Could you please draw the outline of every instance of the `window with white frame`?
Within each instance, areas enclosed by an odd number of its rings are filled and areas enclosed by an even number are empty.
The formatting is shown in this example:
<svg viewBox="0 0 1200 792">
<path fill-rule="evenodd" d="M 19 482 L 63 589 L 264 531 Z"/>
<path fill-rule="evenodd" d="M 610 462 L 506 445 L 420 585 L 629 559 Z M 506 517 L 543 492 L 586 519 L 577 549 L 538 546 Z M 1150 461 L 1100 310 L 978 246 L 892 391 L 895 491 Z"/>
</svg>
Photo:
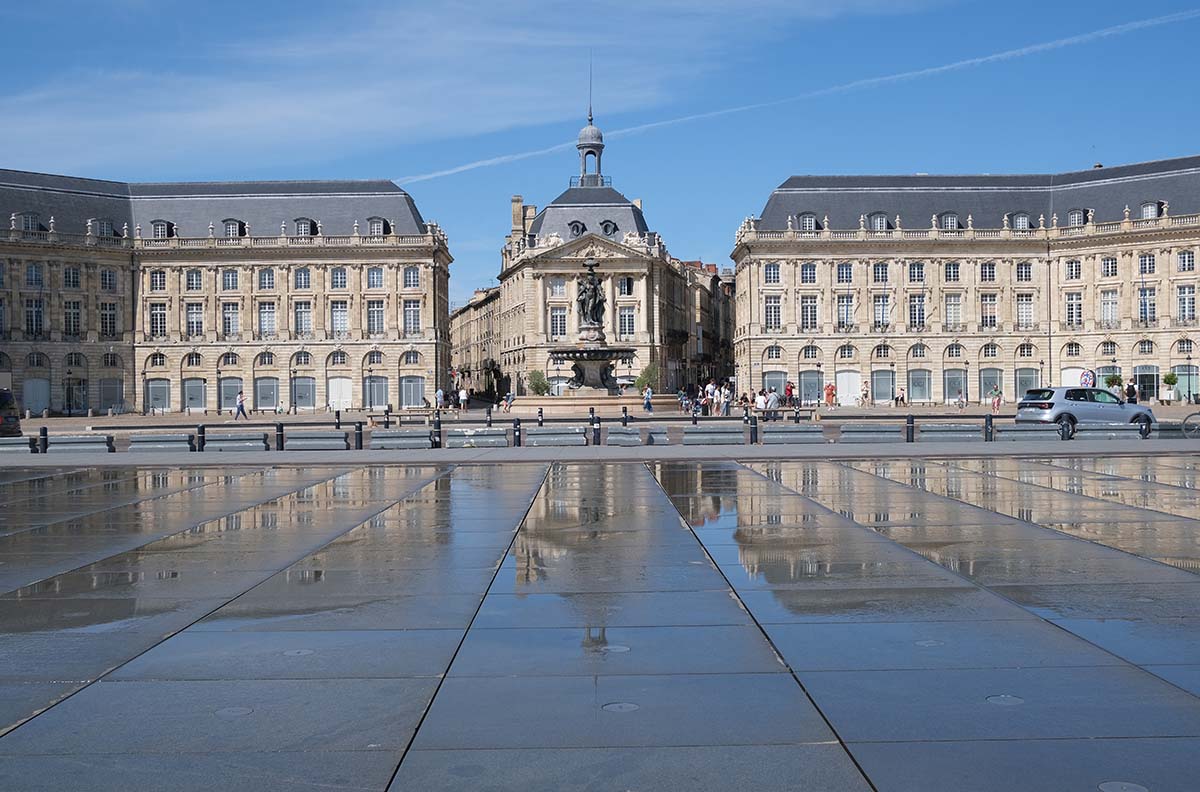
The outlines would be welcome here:
<svg viewBox="0 0 1200 792">
<path fill-rule="evenodd" d="M 1030 219 L 1028 214 L 1024 213 L 1018 213 L 1013 216 L 1012 228 L 1016 230 L 1023 231 L 1029 230 L 1030 226 Z"/>
<path fill-rule="evenodd" d="M 549 292 L 551 297 L 564 297 L 566 293 L 565 284 L 565 279 L 560 277 L 555 277 L 548 280 L 549 286 Z"/>
<path fill-rule="evenodd" d="M 910 328 L 921 328 L 925 327 L 926 321 L 926 296 L 923 294 L 916 294 L 908 296 L 908 323 Z"/>
<path fill-rule="evenodd" d="M 1101 259 L 1101 277 L 1114 277 L 1118 275 L 1118 260 L 1114 257 L 1105 257 Z"/>
<path fill-rule="evenodd" d="M 372 350 L 367 353 L 366 359 L 367 365 L 383 365 L 383 353 L 378 350 Z"/>
<path fill-rule="evenodd" d="M 293 358 L 293 364 L 297 366 L 306 366 L 311 365 L 312 360 L 311 353 L 304 351 L 300 351 L 295 354 Z"/>
<path fill-rule="evenodd" d="M 837 357 L 840 359 L 852 359 L 855 354 L 855 348 L 851 345 L 847 344 L 839 347 L 837 351 Z"/>
<path fill-rule="evenodd" d="M 188 337 L 196 337 L 201 336 L 204 332 L 204 303 L 190 302 L 185 304 L 185 332 Z"/>
<path fill-rule="evenodd" d="M 369 334 L 376 335 L 385 333 L 385 309 L 383 300 L 367 300 L 367 330 Z"/>
<path fill-rule="evenodd" d="M 384 287 L 384 270 L 379 267 L 370 267 L 367 271 L 367 288 L 375 289 Z"/>
<path fill-rule="evenodd" d="M 258 329 L 260 334 L 265 337 L 273 336 L 276 332 L 276 306 L 274 302 L 263 302 L 258 304 Z"/>
<path fill-rule="evenodd" d="M 1017 347 L 1017 356 L 1020 358 L 1032 358 L 1035 353 L 1035 349 L 1033 345 L 1028 343 L 1023 343 Z"/>
<path fill-rule="evenodd" d="M 330 302 L 330 327 L 336 336 L 345 336 L 349 331 L 349 312 L 348 301 L 344 300 L 334 300 Z"/>
<path fill-rule="evenodd" d="M 1178 353 L 1183 355 L 1192 354 L 1193 350 L 1193 342 L 1188 339 L 1182 339 L 1177 342 L 1177 349 Z"/>
<path fill-rule="evenodd" d="M 269 268 L 265 268 L 258 271 L 258 288 L 261 290 L 273 290 L 275 287 L 275 274 L 273 269 Z"/>
<path fill-rule="evenodd" d="M 162 270 L 155 270 L 150 272 L 150 291 L 155 292 L 165 291 L 167 287 L 166 278 L 166 272 Z"/>
<path fill-rule="evenodd" d="M 96 222 L 96 235 L 103 237 L 114 237 L 114 227 L 111 219 L 98 219 Z"/>
<path fill-rule="evenodd" d="M 1139 274 L 1143 275 L 1152 274 L 1155 272 L 1155 258 L 1154 254 L 1143 254 L 1139 256 Z"/>
<path fill-rule="evenodd" d="M 812 232 L 816 230 L 816 216 L 812 214 L 802 214 L 799 218 L 799 227 L 802 232 Z"/>
<path fill-rule="evenodd" d="M 21 230 L 28 232 L 35 232 L 41 230 L 39 214 L 27 212 L 21 215 Z"/>
<path fill-rule="evenodd" d="M 1065 265 L 1065 280 L 1078 280 L 1082 278 L 1082 263 L 1078 260 L 1068 260 Z"/>
<path fill-rule="evenodd" d="M 890 322 L 890 304 L 889 295 L 885 294 L 873 295 L 872 305 L 873 309 L 872 315 L 874 328 L 886 328 Z"/>
<path fill-rule="evenodd" d="M 872 278 L 874 283 L 879 284 L 886 284 L 888 281 L 888 267 L 887 263 L 874 263 L 872 270 Z"/>
<path fill-rule="evenodd" d="M 983 358 L 996 358 L 999 354 L 999 346 L 993 342 L 988 344 L 984 345 L 981 351 Z"/>
<path fill-rule="evenodd" d="M 294 271 L 294 288 L 299 289 L 307 289 L 311 288 L 311 274 L 309 269 L 305 268 L 300 268 Z"/>
<path fill-rule="evenodd" d="M 872 231 L 879 232 L 886 231 L 888 227 L 888 220 L 886 215 L 882 213 L 872 214 L 870 218 L 870 227 Z"/>
<path fill-rule="evenodd" d="M 257 365 L 263 367 L 274 366 L 275 362 L 275 357 L 273 353 L 265 350 L 264 352 L 260 353 L 257 359 Z"/>
<path fill-rule="evenodd" d="M 1159 215 L 1159 206 L 1158 202 L 1146 202 L 1141 205 L 1141 219 L 1156 219 Z"/>
<path fill-rule="evenodd" d="M 1138 316 L 1140 322 L 1147 323 L 1157 321 L 1156 302 L 1156 287 L 1144 287 L 1138 289 Z"/>
<path fill-rule="evenodd" d="M 36 338 L 40 338 L 44 331 L 44 301 L 39 298 L 25 298 L 25 333 L 29 336 Z"/>
<path fill-rule="evenodd" d="M 980 323 L 983 328 L 996 328 L 998 323 L 997 310 L 998 295 L 994 294 L 980 294 Z"/>
<path fill-rule="evenodd" d="M 420 272 L 419 267 L 411 266 L 405 268 L 403 272 L 403 288 L 418 288 L 420 285 Z"/>
<path fill-rule="evenodd" d="M 891 357 L 891 347 L 885 344 L 880 344 L 875 347 L 873 351 L 873 356 L 877 359 L 885 359 Z"/>
<path fill-rule="evenodd" d="M 102 367 L 107 368 L 121 368 L 121 361 L 120 356 L 114 353 L 105 353 L 102 357 Z"/>
<path fill-rule="evenodd" d="M 68 266 L 63 269 L 63 282 L 64 288 L 79 289 L 81 284 L 81 275 L 79 267 Z"/>
<path fill-rule="evenodd" d="M 923 283 L 925 280 L 925 268 L 923 262 L 910 262 L 908 267 L 909 277 L 909 281 L 913 283 Z"/>
<path fill-rule="evenodd" d="M 944 317 L 944 323 L 949 326 L 955 327 L 962 325 L 962 312 L 961 307 L 962 295 L 958 294 L 945 294 Z"/>
<path fill-rule="evenodd" d="M 853 324 L 854 304 L 854 295 L 840 294 L 837 297 L 837 315 L 836 317 L 837 325 L 842 328 L 848 328 Z"/>
<path fill-rule="evenodd" d="M 850 284 L 853 280 L 853 269 L 851 263 L 838 263 L 836 269 L 836 282 L 839 284 Z"/>
<path fill-rule="evenodd" d="M 959 282 L 960 278 L 960 266 L 958 262 L 947 262 L 944 266 L 944 278 L 945 282 Z"/>
<path fill-rule="evenodd" d="M 236 238 L 241 236 L 241 223 L 236 220 L 226 220 L 224 223 L 225 238 Z"/>
<path fill-rule="evenodd" d="M 1148 340 L 1142 340 L 1138 342 L 1138 354 L 1145 355 L 1151 355 L 1154 351 L 1154 345 L 1152 341 Z"/>
<path fill-rule="evenodd" d="M 567 332 L 567 312 L 565 307 L 552 307 L 550 310 L 550 337 L 556 339 L 565 337 Z"/>
<path fill-rule="evenodd" d="M 418 352 L 414 350 L 409 350 L 404 353 L 403 359 L 404 365 L 418 365 L 420 361 L 420 356 Z"/>
<path fill-rule="evenodd" d="M 955 359 L 963 357 L 964 348 L 959 344 L 952 344 L 946 348 L 946 358 L 955 358 Z"/>
<path fill-rule="evenodd" d="M 166 356 L 162 353 L 153 353 L 149 358 L 149 366 L 154 367 L 166 367 Z"/>
<path fill-rule="evenodd" d="M 994 282 L 996 279 L 996 264 L 993 262 L 984 262 L 980 264 L 979 275 L 980 282 Z"/>
<path fill-rule="evenodd" d="M 203 285 L 203 276 L 201 270 L 192 269 L 185 272 L 185 291 L 198 291 L 202 289 Z"/>
<path fill-rule="evenodd" d="M 765 328 L 769 330 L 779 330 L 781 327 L 781 297 L 777 295 L 769 295 L 765 297 L 764 324 Z"/>
<path fill-rule="evenodd" d="M 928 353 L 927 347 L 923 345 L 919 344 L 914 346 L 910 349 L 909 356 L 915 359 L 922 359 L 926 357 Z"/>
<path fill-rule="evenodd" d="M 421 311 L 421 305 L 419 300 L 410 300 L 403 300 L 403 330 L 405 334 L 418 334 L 422 332 Z"/>
<path fill-rule="evenodd" d="M 342 350 L 335 350 L 329 357 L 329 362 L 331 366 L 343 366 L 348 365 L 348 356 L 346 352 Z"/>
<path fill-rule="evenodd" d="M 222 271 L 222 290 L 229 291 L 238 289 L 239 275 L 237 270 L 226 269 Z"/>
<path fill-rule="evenodd" d="M 769 284 L 780 284 L 780 264 L 772 262 L 764 264 L 764 283 Z"/>
<path fill-rule="evenodd" d="M 312 236 L 315 232 L 315 224 L 310 219 L 304 218 L 300 218 L 295 221 L 295 236 Z"/>
<path fill-rule="evenodd" d="M 1195 272 L 1194 251 L 1188 250 L 1179 252 L 1177 258 L 1179 272 Z"/>
<path fill-rule="evenodd" d="M 1195 285 L 1191 284 L 1177 286 L 1177 318 L 1183 322 L 1193 322 L 1196 318 Z"/>
<path fill-rule="evenodd" d="M 800 271 L 800 280 L 802 284 L 815 284 L 817 270 L 815 262 L 806 262 L 801 264 Z"/>
<path fill-rule="evenodd" d="M 959 222 L 958 215 L 954 213 L 947 213 L 941 216 L 941 230 L 959 230 Z"/>
<path fill-rule="evenodd" d="M 621 306 L 618 310 L 618 333 L 620 337 L 625 338 L 631 337 L 635 331 L 635 308 L 632 306 Z"/>
<path fill-rule="evenodd" d="M 808 360 L 813 360 L 819 358 L 819 348 L 814 345 L 806 345 L 801 352 L 801 358 Z"/>
<path fill-rule="evenodd" d="M 1083 295 L 1079 292 L 1067 292 L 1065 295 L 1065 322 L 1068 327 L 1080 327 L 1083 323 Z"/>
<path fill-rule="evenodd" d="M 1103 325 L 1110 327 L 1114 325 L 1119 321 L 1118 316 L 1118 290 L 1102 290 L 1100 294 L 1099 307 L 1100 305 L 1100 320 Z"/>
<path fill-rule="evenodd" d="M 168 238 L 168 223 L 164 221 L 155 221 L 152 225 L 152 233 L 154 239 L 164 239 Z"/>
<path fill-rule="evenodd" d="M 1034 309 L 1033 294 L 1029 293 L 1020 293 L 1016 295 L 1017 323 L 1018 329 L 1029 329 L 1033 327 L 1035 321 L 1034 314 Z"/>
<path fill-rule="evenodd" d="M 368 233 L 372 236 L 380 236 L 384 235 L 385 226 L 383 220 L 379 218 L 373 218 L 368 221 Z"/>
<path fill-rule="evenodd" d="M 1019 282 L 1032 282 L 1032 262 L 1025 261 L 1023 262 L 1018 262 L 1016 266 L 1016 280 Z"/>
<path fill-rule="evenodd" d="M 25 281 L 27 287 L 39 288 L 44 286 L 44 273 L 43 266 L 39 263 L 28 263 L 26 267 L 26 276 Z"/>
<path fill-rule="evenodd" d="M 167 305 L 164 303 L 151 303 L 149 306 L 149 325 L 150 335 L 155 338 L 160 338 L 166 336 L 167 320 Z"/>
<path fill-rule="evenodd" d="M 1079 209 L 1073 209 L 1068 212 L 1067 221 L 1068 226 L 1082 226 L 1085 222 L 1085 213 Z"/>
<path fill-rule="evenodd" d="M 330 272 L 330 280 L 331 288 L 340 289 L 345 289 L 347 286 L 347 270 L 342 267 L 335 267 Z"/>
<path fill-rule="evenodd" d="M 222 303 L 221 307 L 222 323 L 222 334 L 227 337 L 240 333 L 240 306 L 236 303 Z"/>
<path fill-rule="evenodd" d="M 100 324 L 100 333 L 102 337 L 111 338 L 117 336 L 117 303 L 113 302 L 101 302 L 99 306 Z"/>
<path fill-rule="evenodd" d="M 617 279 L 617 290 L 618 296 L 632 296 L 634 289 L 634 279 L 629 276 L 624 276 Z"/>
<path fill-rule="evenodd" d="M 65 337 L 76 338 L 81 335 L 82 315 L 82 305 L 81 301 L 75 300 L 70 300 L 63 303 L 64 309 L 64 317 L 63 334 Z"/>
<path fill-rule="evenodd" d="M 778 346 L 772 346 L 767 348 L 766 353 L 766 359 L 771 360 L 778 360 L 782 359 L 782 348 Z"/>
<path fill-rule="evenodd" d="M 1117 355 L 1118 347 L 1115 341 L 1103 341 L 1100 346 L 1100 355 L 1107 357 L 1111 357 Z"/>
<path fill-rule="evenodd" d="M 115 291 L 117 288 L 117 278 L 116 271 L 109 269 L 105 269 L 100 271 L 100 286 L 103 291 Z"/>
<path fill-rule="evenodd" d="M 1080 357 L 1082 353 L 1082 347 L 1079 343 L 1071 342 L 1066 345 L 1064 349 L 1064 355 L 1067 357 Z"/>
<path fill-rule="evenodd" d="M 818 326 L 818 299 L 816 295 L 802 295 L 800 301 L 800 326 L 802 330 L 815 330 Z"/>
<path fill-rule="evenodd" d="M 295 302 L 293 307 L 294 319 L 294 331 L 299 334 L 308 334 L 312 332 L 312 301 L 304 300 Z"/>
</svg>

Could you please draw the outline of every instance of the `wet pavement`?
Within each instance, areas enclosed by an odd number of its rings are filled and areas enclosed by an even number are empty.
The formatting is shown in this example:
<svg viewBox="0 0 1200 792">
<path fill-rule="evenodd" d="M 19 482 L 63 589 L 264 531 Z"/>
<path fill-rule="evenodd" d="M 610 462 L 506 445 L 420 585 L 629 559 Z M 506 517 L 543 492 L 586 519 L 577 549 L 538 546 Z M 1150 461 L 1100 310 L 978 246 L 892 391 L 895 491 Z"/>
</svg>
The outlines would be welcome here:
<svg viewBox="0 0 1200 792">
<path fill-rule="evenodd" d="M 1088 457 L 748 461 L 467 465 L 0 469 L 0 789 L 39 789 L 708 790 L 913 791 L 1195 790 L 1200 757 L 1200 456 L 1159 455 L 1106 460 Z"/>
</svg>

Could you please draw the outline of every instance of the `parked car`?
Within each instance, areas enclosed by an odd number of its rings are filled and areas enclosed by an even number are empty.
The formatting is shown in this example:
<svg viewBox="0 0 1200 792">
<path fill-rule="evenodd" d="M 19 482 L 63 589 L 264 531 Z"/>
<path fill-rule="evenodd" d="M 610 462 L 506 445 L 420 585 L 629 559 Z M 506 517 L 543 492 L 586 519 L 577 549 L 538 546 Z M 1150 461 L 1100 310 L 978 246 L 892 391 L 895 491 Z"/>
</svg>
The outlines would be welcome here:
<svg viewBox="0 0 1200 792">
<path fill-rule="evenodd" d="M 10 390 L 0 388 L 0 436 L 21 437 L 22 432 L 18 407 L 15 397 Z"/>
<path fill-rule="evenodd" d="M 1142 437 L 1148 436 L 1155 421 L 1152 410 L 1147 405 L 1129 403 L 1107 390 L 1087 387 L 1054 387 L 1029 389 L 1017 405 L 1016 423 L 1057 423 L 1069 437 L 1079 424 L 1139 423 Z"/>
</svg>

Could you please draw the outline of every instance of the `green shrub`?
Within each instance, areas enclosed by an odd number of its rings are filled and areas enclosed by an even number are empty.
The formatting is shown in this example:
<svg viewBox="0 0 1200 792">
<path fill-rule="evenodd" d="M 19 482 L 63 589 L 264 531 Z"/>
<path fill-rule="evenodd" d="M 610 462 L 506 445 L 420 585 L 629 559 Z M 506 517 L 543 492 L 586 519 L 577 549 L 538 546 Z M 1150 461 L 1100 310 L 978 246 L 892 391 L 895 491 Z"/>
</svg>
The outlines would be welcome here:
<svg viewBox="0 0 1200 792">
<path fill-rule="evenodd" d="M 636 388 L 640 391 L 644 390 L 648 385 L 652 388 L 657 387 L 659 376 L 658 365 L 654 362 L 649 362 L 643 369 L 635 381 Z"/>
<path fill-rule="evenodd" d="M 1162 378 L 1163 384 L 1172 389 L 1178 383 L 1179 379 L 1177 374 L 1173 372 L 1167 372 Z"/>
<path fill-rule="evenodd" d="M 535 370 L 529 374 L 529 385 L 530 389 L 535 395 L 544 396 L 550 392 L 551 386 L 543 372 Z"/>
<path fill-rule="evenodd" d="M 1105 379 L 1105 386 L 1110 387 L 1121 386 L 1123 382 L 1122 376 L 1118 374 L 1108 374 Z"/>
</svg>

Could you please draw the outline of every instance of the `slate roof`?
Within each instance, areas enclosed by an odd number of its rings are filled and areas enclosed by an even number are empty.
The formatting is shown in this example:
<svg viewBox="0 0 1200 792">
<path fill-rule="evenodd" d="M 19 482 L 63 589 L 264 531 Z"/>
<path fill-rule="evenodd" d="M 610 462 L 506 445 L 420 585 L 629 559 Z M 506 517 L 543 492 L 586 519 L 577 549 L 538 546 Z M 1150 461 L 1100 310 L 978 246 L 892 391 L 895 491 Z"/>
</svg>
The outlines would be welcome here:
<svg viewBox="0 0 1200 792">
<path fill-rule="evenodd" d="M 379 217 L 389 221 L 395 234 L 412 235 L 425 233 L 425 222 L 411 197 L 392 181 L 376 180 L 125 183 L 0 169 L 0 217 L 7 218 L 14 213 L 36 212 L 44 228 L 52 215 L 59 233 L 83 234 L 89 218 L 110 219 L 118 231 L 128 222 L 131 230 L 140 223 L 144 235 L 149 237 L 153 220 L 165 220 L 174 224 L 177 236 L 207 237 L 209 223 L 214 223 L 218 235 L 224 219 L 236 219 L 249 225 L 253 235 L 275 236 L 285 221 L 289 233 L 294 233 L 294 219 L 305 218 L 320 222 L 325 235 L 351 234 L 356 219 L 365 235 L 369 218 Z"/>
<path fill-rule="evenodd" d="M 569 225 L 574 221 L 581 221 L 585 227 L 584 233 L 603 235 L 602 224 L 605 220 L 612 220 L 618 227 L 609 237 L 618 241 L 630 230 L 645 234 L 649 230 L 641 210 L 622 194 L 609 186 L 570 187 L 541 210 L 535 217 L 530 226 L 530 233 L 537 235 L 548 235 L 557 232 L 564 241 L 575 238 Z"/>
<path fill-rule="evenodd" d="M 1142 202 L 1168 201 L 1171 215 L 1200 213 L 1200 156 L 1189 157 L 1055 174 L 1003 175 L 975 175 L 793 176 L 772 193 L 762 212 L 758 228 L 766 230 L 786 229 L 788 217 L 810 212 L 821 222 L 827 214 L 832 228 L 857 229 L 860 216 L 881 212 L 888 216 L 890 228 L 898 213 L 905 228 L 929 228 L 932 215 L 956 211 L 963 226 L 969 213 L 978 228 L 1001 228 L 1004 215 L 1027 211 L 1034 225 L 1043 213 L 1049 226 L 1053 214 L 1058 213 L 1060 225 L 1065 225 L 1071 209 L 1094 210 L 1096 222 L 1119 221 L 1127 204 L 1134 218 L 1139 217 Z"/>
</svg>

